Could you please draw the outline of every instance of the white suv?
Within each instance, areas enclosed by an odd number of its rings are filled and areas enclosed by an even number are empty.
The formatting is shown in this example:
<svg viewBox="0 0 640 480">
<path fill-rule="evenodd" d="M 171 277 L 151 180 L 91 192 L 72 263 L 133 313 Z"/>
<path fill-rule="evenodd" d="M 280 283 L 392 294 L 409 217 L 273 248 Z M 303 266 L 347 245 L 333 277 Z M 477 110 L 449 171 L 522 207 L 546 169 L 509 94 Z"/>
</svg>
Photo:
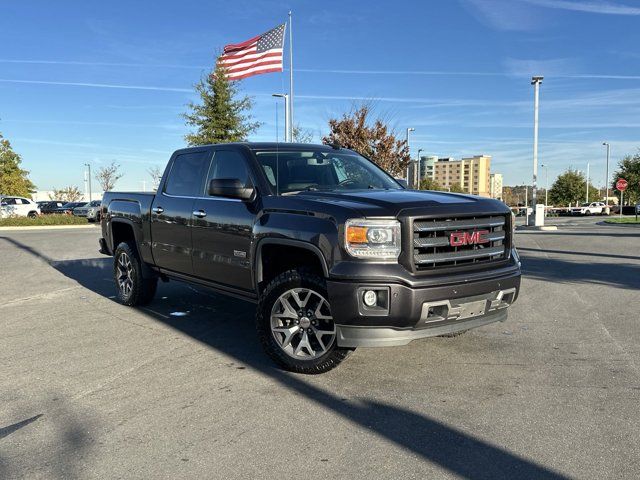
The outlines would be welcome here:
<svg viewBox="0 0 640 480">
<path fill-rule="evenodd" d="M 579 207 L 575 207 L 571 209 L 571 215 L 601 215 L 605 213 L 605 209 L 606 205 L 602 202 L 593 202 L 589 203 L 582 203 Z"/>
<path fill-rule="evenodd" d="M 37 203 L 27 198 L 14 196 L 2 196 L 0 199 L 0 218 L 13 217 L 35 217 L 40 215 L 40 208 Z"/>
</svg>

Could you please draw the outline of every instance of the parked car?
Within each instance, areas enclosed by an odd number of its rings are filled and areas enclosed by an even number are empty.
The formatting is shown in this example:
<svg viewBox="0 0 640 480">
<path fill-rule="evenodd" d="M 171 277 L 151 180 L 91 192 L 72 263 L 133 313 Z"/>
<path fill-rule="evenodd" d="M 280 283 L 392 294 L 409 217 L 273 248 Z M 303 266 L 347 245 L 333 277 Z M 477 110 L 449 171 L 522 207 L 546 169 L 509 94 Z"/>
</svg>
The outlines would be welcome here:
<svg viewBox="0 0 640 480">
<path fill-rule="evenodd" d="M 69 202 L 64 204 L 60 207 L 56 209 L 54 213 L 72 215 L 75 208 L 80 207 L 86 205 L 86 202 Z"/>
<path fill-rule="evenodd" d="M 571 215 L 601 215 L 605 213 L 605 208 L 606 206 L 604 202 L 585 202 L 578 207 L 574 207 L 570 209 Z"/>
<path fill-rule="evenodd" d="M 94 200 L 82 206 L 77 207 L 73 209 L 73 216 L 86 217 L 89 222 L 98 221 L 100 220 L 100 210 L 101 200 Z"/>
<path fill-rule="evenodd" d="M 40 209 L 37 203 L 30 199 L 24 197 L 12 196 L 0 196 L 0 217 L 4 218 L 13 216 L 34 218 L 40 214 Z"/>
<path fill-rule="evenodd" d="M 222 293 L 257 303 L 256 324 L 259 338 L 267 354 L 283 368 L 300 373 L 321 373 L 336 367 L 354 348 L 405 345 L 418 338 L 458 334 L 468 329 L 507 319 L 507 309 L 519 296 L 521 264 L 513 243 L 514 216 L 503 202 L 476 196 L 442 192 L 407 190 L 374 163 L 355 152 L 335 146 L 276 143 L 237 143 L 200 146 L 176 151 L 170 159 L 157 193 L 105 192 L 102 202 L 100 252 L 114 257 L 114 281 L 119 302 L 129 306 L 148 304 L 155 295 L 158 279 L 184 281 L 208 287 Z"/>
<path fill-rule="evenodd" d="M 44 214 L 49 214 L 60 213 L 59 211 L 66 203 L 67 202 L 57 201 L 48 201 L 50 202 L 46 202 L 40 207 L 41 209 L 41 213 Z"/>
</svg>

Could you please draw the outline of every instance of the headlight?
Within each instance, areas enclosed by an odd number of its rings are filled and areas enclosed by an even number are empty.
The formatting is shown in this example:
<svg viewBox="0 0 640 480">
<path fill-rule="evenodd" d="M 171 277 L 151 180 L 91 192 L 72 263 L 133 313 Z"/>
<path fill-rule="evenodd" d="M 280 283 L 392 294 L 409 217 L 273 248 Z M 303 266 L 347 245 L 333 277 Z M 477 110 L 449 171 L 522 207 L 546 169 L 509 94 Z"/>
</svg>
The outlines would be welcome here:
<svg viewBox="0 0 640 480">
<path fill-rule="evenodd" d="M 348 253 L 354 257 L 365 258 L 388 261 L 396 261 L 401 251 L 401 231 L 400 224 L 397 220 L 377 219 L 348 219 L 345 224 L 345 247 Z"/>
</svg>

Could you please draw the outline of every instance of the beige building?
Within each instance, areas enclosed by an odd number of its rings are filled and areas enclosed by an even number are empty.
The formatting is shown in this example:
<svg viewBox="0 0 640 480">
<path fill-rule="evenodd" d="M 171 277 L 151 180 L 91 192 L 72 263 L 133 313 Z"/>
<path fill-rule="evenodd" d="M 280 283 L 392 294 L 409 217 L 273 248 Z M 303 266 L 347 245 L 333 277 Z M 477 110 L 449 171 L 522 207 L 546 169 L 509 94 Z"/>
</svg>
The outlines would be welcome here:
<svg viewBox="0 0 640 480">
<path fill-rule="evenodd" d="M 490 169 L 491 157 L 484 155 L 471 156 L 460 160 L 454 160 L 450 158 L 444 159 L 439 159 L 434 165 L 434 180 L 443 187 L 448 189 L 457 186 L 465 193 L 486 197 L 490 197 Z"/>
<path fill-rule="evenodd" d="M 490 194 L 491 198 L 502 200 L 503 198 L 503 178 L 502 174 L 494 173 L 496 174 L 490 174 Z"/>
</svg>

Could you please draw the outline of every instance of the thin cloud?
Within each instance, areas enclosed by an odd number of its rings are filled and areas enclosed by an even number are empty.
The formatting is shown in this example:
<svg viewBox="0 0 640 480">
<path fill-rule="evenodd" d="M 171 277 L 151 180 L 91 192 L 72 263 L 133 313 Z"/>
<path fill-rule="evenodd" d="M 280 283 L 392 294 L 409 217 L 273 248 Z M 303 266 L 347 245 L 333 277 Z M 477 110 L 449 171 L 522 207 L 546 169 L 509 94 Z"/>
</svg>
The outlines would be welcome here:
<svg viewBox="0 0 640 480">
<path fill-rule="evenodd" d="M 640 15 L 640 8 L 626 5 L 603 1 L 581 1 L 559 0 L 521 0 L 526 3 L 541 7 L 589 13 L 612 15 L 626 15 L 635 16 Z"/>
<path fill-rule="evenodd" d="M 190 65 L 168 64 L 133 63 L 105 62 L 72 61 L 54 60 L 40 60 L 0 59 L 0 63 L 25 64 L 61 65 L 74 66 L 95 66 L 118 67 L 145 68 L 161 68 L 184 69 L 201 69 L 212 68 L 206 66 Z"/>
<path fill-rule="evenodd" d="M 9 79 L 0 79 L 0 83 L 29 84 L 47 85 L 70 86 L 74 86 L 96 88 L 124 89 L 133 90 L 161 91 L 170 92 L 193 93 L 193 89 L 168 87 L 149 86 L 131 85 L 94 83 L 74 82 L 39 81 L 35 80 Z"/>
</svg>

